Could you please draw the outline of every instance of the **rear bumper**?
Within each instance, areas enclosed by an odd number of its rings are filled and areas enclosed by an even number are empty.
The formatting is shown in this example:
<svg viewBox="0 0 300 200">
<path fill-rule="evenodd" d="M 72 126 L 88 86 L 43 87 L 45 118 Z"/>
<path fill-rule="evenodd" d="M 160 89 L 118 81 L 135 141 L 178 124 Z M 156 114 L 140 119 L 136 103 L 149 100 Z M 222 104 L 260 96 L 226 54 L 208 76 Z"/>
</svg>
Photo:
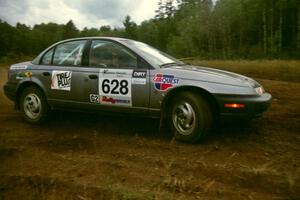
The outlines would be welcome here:
<svg viewBox="0 0 300 200">
<path fill-rule="evenodd" d="M 271 94 L 267 93 L 262 94 L 264 95 L 258 96 L 221 96 L 217 97 L 219 104 L 221 118 L 243 118 L 241 119 L 249 118 L 253 118 L 261 116 L 265 111 L 267 111 L 271 104 L 272 98 Z M 245 106 L 242 108 L 229 108 L 225 107 L 225 104 L 241 104 Z"/>
<path fill-rule="evenodd" d="M 6 96 L 7 97 L 11 100 L 15 102 L 16 100 L 16 85 L 14 84 L 10 84 L 8 81 L 3 87 L 4 93 Z"/>
</svg>

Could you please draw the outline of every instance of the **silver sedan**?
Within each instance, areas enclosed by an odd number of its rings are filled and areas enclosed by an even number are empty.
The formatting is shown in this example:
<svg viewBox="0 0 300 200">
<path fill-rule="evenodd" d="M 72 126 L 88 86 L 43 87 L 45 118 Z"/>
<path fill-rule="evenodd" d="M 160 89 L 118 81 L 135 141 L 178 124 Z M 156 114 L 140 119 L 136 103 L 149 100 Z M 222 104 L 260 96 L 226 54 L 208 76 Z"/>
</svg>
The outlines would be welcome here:
<svg viewBox="0 0 300 200">
<path fill-rule="evenodd" d="M 127 113 L 160 118 L 162 123 L 168 122 L 177 140 L 188 142 L 196 142 L 203 138 L 217 121 L 224 118 L 245 118 L 249 119 L 260 115 L 269 108 L 271 100 L 271 95 L 265 92 L 262 86 L 252 79 L 235 73 L 208 68 L 188 65 L 148 45 L 141 42 L 120 38 L 90 37 L 71 39 L 59 42 L 46 49 L 32 61 L 12 65 L 8 73 L 9 78 L 4 87 L 5 95 L 15 102 L 16 108 L 21 110 L 25 119 L 29 122 L 35 124 L 46 121 L 48 112 L 52 109 L 98 110 L 104 112 Z"/>
</svg>

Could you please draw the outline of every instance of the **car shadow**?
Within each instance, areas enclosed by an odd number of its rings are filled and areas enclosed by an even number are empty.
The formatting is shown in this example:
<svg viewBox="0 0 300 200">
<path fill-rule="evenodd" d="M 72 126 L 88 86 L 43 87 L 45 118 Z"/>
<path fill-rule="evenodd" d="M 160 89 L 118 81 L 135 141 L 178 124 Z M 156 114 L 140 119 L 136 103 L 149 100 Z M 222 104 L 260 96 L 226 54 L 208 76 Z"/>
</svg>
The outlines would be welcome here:
<svg viewBox="0 0 300 200">
<path fill-rule="evenodd" d="M 124 135 L 133 136 L 138 134 L 145 137 L 151 137 L 159 132 L 159 119 L 140 117 L 129 115 L 121 115 L 102 113 L 90 113 L 67 111 L 56 110 L 52 111 L 46 124 L 46 126 L 51 127 L 51 126 L 65 128 L 69 128 L 73 130 L 85 129 L 88 130 L 92 129 L 94 131 L 110 134 L 117 134 Z"/>
<path fill-rule="evenodd" d="M 84 134 L 99 133 L 103 135 L 133 137 L 138 135 L 139 136 L 150 139 L 161 140 L 168 142 L 173 140 L 171 130 L 164 124 L 162 129 L 160 126 L 160 120 L 151 118 L 132 116 L 98 113 L 87 113 L 57 110 L 52 112 L 45 126 L 50 129 L 61 129 L 63 134 L 84 133 Z M 230 141 L 247 139 L 253 135 L 257 135 L 259 131 L 255 123 L 240 121 L 219 123 L 201 143 L 204 144 L 214 142 Z"/>
</svg>

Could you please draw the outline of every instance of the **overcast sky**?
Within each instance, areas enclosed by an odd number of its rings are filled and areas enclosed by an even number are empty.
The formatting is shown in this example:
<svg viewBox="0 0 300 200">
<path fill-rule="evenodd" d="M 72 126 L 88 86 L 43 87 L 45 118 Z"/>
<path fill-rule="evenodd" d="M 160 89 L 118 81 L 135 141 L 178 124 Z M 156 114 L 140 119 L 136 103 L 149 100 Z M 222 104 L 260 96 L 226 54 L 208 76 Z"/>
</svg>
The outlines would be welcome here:
<svg viewBox="0 0 300 200">
<path fill-rule="evenodd" d="M 71 18 L 79 30 L 85 27 L 93 27 L 98 28 L 103 25 L 109 25 L 118 27 L 122 26 L 122 22 L 126 15 L 130 15 L 135 22 L 139 23 L 147 19 L 154 17 L 158 0 L 136 0 L 138 1 L 130 0 L 0 0 L 0 19 L 14 25 L 18 22 L 23 23 L 27 25 L 31 25 L 43 23 L 53 22 L 61 24 L 66 24 Z"/>
</svg>

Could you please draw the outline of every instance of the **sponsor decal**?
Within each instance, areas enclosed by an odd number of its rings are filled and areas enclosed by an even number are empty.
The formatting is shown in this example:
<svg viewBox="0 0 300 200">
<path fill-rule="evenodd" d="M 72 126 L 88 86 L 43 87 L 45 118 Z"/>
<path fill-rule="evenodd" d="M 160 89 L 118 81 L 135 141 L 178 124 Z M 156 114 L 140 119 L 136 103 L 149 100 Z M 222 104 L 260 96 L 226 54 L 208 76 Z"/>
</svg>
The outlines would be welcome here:
<svg viewBox="0 0 300 200">
<path fill-rule="evenodd" d="M 131 105 L 131 101 L 128 99 L 121 99 L 113 97 L 103 96 L 101 98 L 101 103 L 106 104 L 121 105 Z"/>
<path fill-rule="evenodd" d="M 143 70 L 134 70 L 132 74 L 132 77 L 135 78 L 146 78 L 147 72 Z"/>
<path fill-rule="evenodd" d="M 134 70 L 132 74 L 132 84 L 139 85 L 145 85 L 146 83 L 146 81 L 147 71 L 143 70 Z"/>
<path fill-rule="evenodd" d="M 12 65 L 10 68 L 10 70 L 26 70 L 28 66 L 26 65 Z"/>
<path fill-rule="evenodd" d="M 115 70 L 117 69 L 100 69 L 100 74 L 102 74 L 102 76 L 107 76 L 122 77 L 132 74 L 132 70 L 127 70 L 121 69 Z"/>
<path fill-rule="evenodd" d="M 174 75 L 167 75 L 159 73 L 160 74 L 155 74 L 154 78 L 153 79 L 155 89 L 159 90 L 160 91 L 166 91 L 168 89 L 173 87 L 179 83 L 179 79 L 177 77 L 176 79 Z"/>
<path fill-rule="evenodd" d="M 100 103 L 100 95 L 94 94 L 90 94 L 90 102 L 93 103 Z"/>
<path fill-rule="evenodd" d="M 143 79 L 139 78 L 132 78 L 132 84 L 137 85 L 145 85 L 146 84 L 146 80 L 144 77 Z"/>
<path fill-rule="evenodd" d="M 61 90 L 70 91 L 71 89 L 71 82 L 72 72 L 70 71 L 53 71 L 52 74 L 52 78 L 51 89 Z"/>
</svg>

